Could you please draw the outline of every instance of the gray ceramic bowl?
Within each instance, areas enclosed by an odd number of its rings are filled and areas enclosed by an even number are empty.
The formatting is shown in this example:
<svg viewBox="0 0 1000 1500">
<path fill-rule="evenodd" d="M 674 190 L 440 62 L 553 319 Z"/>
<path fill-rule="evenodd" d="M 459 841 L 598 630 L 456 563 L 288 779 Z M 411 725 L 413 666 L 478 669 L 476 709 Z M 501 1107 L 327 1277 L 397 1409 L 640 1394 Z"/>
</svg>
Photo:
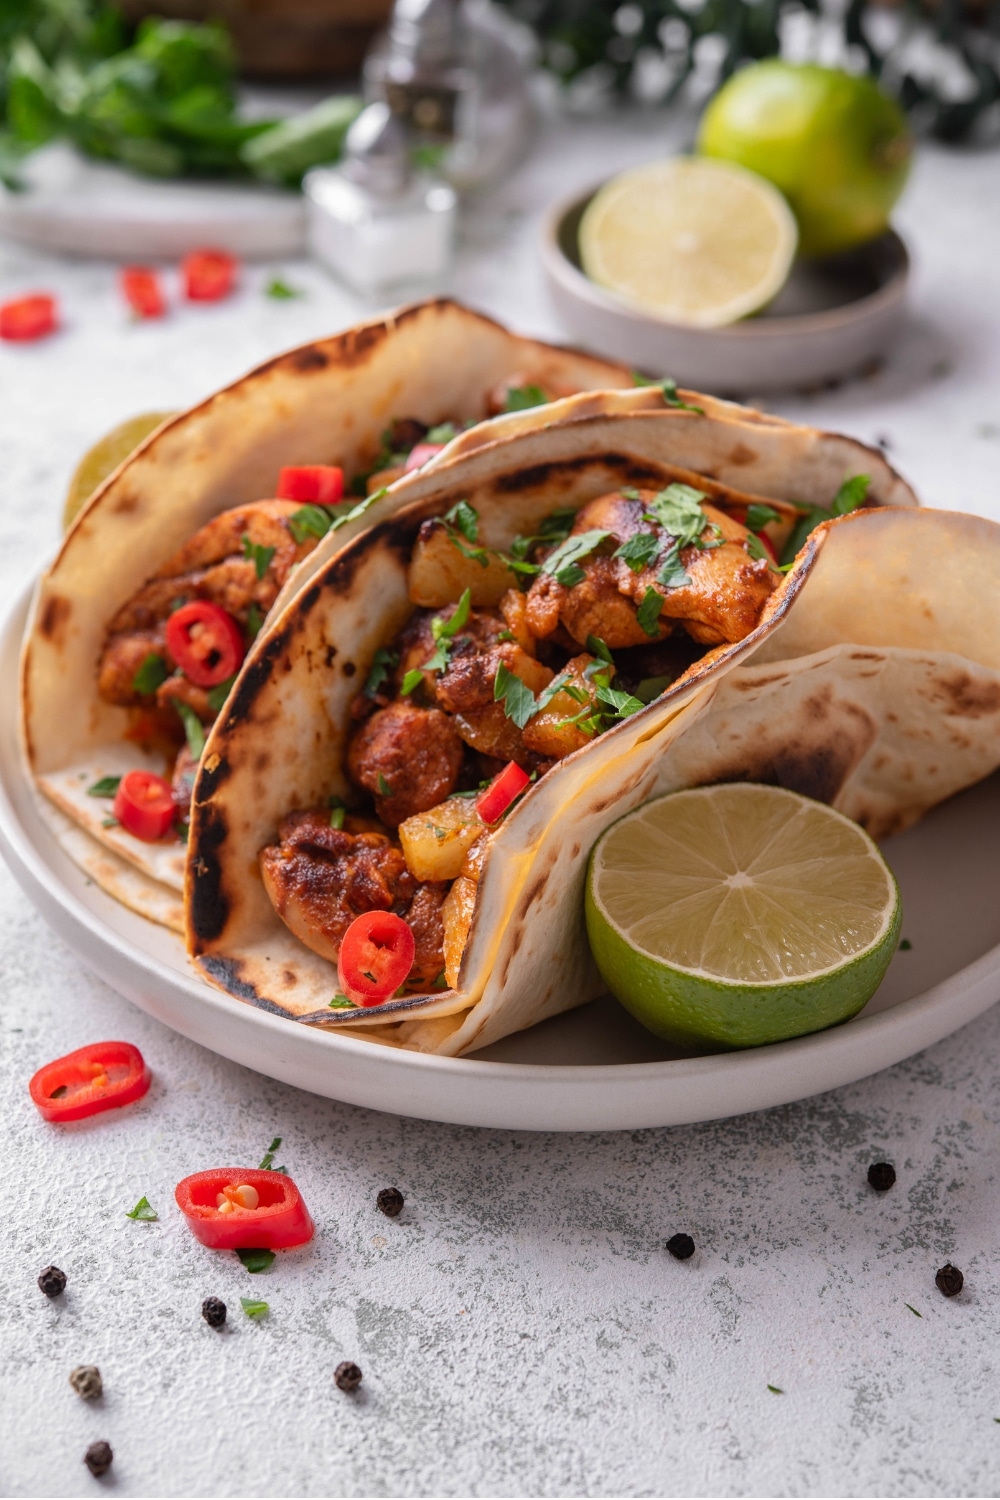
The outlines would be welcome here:
<svg viewBox="0 0 1000 1500">
<path fill-rule="evenodd" d="M 555 206 L 547 217 L 542 230 L 541 254 L 549 292 L 561 320 L 576 339 L 597 352 L 629 362 L 637 368 L 671 377 L 683 384 L 727 395 L 805 389 L 858 373 L 883 359 L 903 321 L 910 264 L 906 247 L 894 230 L 850 253 L 821 261 L 796 263 L 788 282 L 771 306 L 755 317 L 717 330 L 685 327 L 637 310 L 589 280 L 580 269 L 577 234 L 581 217 L 596 189 Z"/>
</svg>

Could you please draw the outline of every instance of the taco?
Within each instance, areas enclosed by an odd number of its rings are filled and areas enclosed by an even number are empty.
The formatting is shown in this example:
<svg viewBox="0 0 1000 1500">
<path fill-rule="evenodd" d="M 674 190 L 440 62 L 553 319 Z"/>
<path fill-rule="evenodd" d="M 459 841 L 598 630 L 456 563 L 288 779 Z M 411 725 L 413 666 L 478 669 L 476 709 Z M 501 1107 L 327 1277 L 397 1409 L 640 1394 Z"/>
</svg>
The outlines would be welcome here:
<svg viewBox="0 0 1000 1500">
<path fill-rule="evenodd" d="M 190 950 L 200 970 L 227 992 L 309 1024 L 353 1028 L 375 1041 L 460 1054 L 591 998 L 601 988 L 582 930 L 582 879 L 588 851 L 604 826 L 653 793 L 673 740 L 698 723 L 717 687 L 777 636 L 804 596 L 832 522 L 822 523 L 786 576 L 776 561 L 838 496 L 868 494 L 863 517 L 890 523 L 898 514 L 877 504 L 903 484 L 861 445 L 768 423 L 758 455 L 749 433 L 703 414 L 672 410 L 644 395 L 576 399 L 576 415 L 442 466 L 427 493 L 332 557 L 259 640 L 207 745 L 195 792 L 187 894 Z M 412 930 L 415 954 L 407 990 L 371 1008 L 354 1006 L 337 986 L 341 944 L 353 920 L 372 910 L 395 912 Z"/>
<path fill-rule="evenodd" d="M 453 301 L 426 302 L 281 355 L 156 430 L 91 498 L 38 587 L 23 663 L 23 737 L 29 764 L 47 798 L 62 814 L 51 821 L 72 855 L 101 885 L 143 913 L 178 922 L 184 863 L 184 827 L 198 753 L 247 649 L 279 595 L 290 596 L 328 548 L 401 501 L 397 495 L 468 425 L 510 410 L 530 426 L 549 402 L 578 391 L 632 383 L 624 367 L 516 336 Z M 147 771 L 143 804 L 129 805 L 132 833 L 114 815 L 113 798 L 125 773 Z"/>
</svg>

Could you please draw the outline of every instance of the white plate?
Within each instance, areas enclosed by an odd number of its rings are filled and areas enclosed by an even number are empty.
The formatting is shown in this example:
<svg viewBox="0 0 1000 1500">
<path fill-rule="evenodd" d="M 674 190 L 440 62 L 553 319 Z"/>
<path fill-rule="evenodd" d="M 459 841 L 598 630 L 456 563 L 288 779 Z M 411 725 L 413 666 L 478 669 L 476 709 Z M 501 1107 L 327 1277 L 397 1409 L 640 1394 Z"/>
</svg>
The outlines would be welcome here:
<svg viewBox="0 0 1000 1500">
<path fill-rule="evenodd" d="M 258 185 L 207 181 L 159 181 L 131 174 L 119 166 L 87 160 L 62 142 L 29 156 L 23 169 L 27 190 L 15 193 L 0 186 L 0 234 L 38 247 L 68 254 L 126 259 L 176 257 L 208 244 L 245 258 L 283 257 L 302 253 L 305 241 L 305 206 L 300 194 Z"/>
<path fill-rule="evenodd" d="M 980 1014 L 1000 997 L 1000 906 L 995 899 L 1000 807 L 1000 775 L 935 810 L 920 827 L 888 843 L 885 850 L 904 892 L 904 928 L 913 950 L 897 954 L 884 984 L 860 1018 L 827 1032 L 751 1051 L 678 1059 L 609 999 L 588 1005 L 463 1059 L 429 1057 L 312 1030 L 233 999 L 207 986 L 188 966 L 180 939 L 117 904 L 87 880 L 56 843 L 39 811 L 20 761 L 15 720 L 17 658 L 28 600 L 24 598 L 9 616 L 0 638 L 0 845 L 18 881 L 49 923 L 92 969 L 138 1006 L 200 1044 L 267 1075 L 322 1095 L 399 1114 L 477 1126 L 543 1130 L 608 1130 L 680 1124 L 729 1116 L 789 1102 L 865 1077 L 924 1048 Z"/>
</svg>

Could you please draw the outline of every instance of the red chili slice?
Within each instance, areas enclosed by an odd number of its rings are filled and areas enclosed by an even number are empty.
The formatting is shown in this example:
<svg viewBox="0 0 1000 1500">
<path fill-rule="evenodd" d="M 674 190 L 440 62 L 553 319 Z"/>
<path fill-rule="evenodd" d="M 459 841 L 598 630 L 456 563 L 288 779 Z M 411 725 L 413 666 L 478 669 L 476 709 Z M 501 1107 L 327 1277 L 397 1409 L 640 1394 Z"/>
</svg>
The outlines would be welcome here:
<svg viewBox="0 0 1000 1500">
<path fill-rule="evenodd" d="M 277 498 L 331 506 L 342 498 L 344 486 L 343 472 L 340 467 L 330 465 L 285 466 L 280 471 L 277 488 Z"/>
<path fill-rule="evenodd" d="M 277 1171 L 235 1167 L 202 1170 L 183 1179 L 175 1188 L 175 1199 L 196 1238 L 209 1248 L 223 1250 L 256 1248 L 278 1250 L 300 1245 L 312 1239 L 314 1224 L 295 1184 L 286 1174 Z M 235 1189 L 242 1186 L 250 1187 L 258 1197 L 257 1207 L 241 1208 Z M 217 1200 L 220 1196 L 233 1207 L 221 1213 Z"/>
<path fill-rule="evenodd" d="M 445 444 L 418 443 L 411 451 L 407 458 L 405 465 L 405 472 L 409 472 L 417 468 L 421 467 L 442 450 Z"/>
<path fill-rule="evenodd" d="M 140 318 L 157 318 L 163 316 L 166 310 L 166 301 L 160 280 L 156 271 L 148 267 L 136 266 L 123 267 L 120 276 L 121 289 L 127 303 Z"/>
<path fill-rule="evenodd" d="M 360 916 L 351 923 L 344 936 L 338 958 L 338 978 L 341 989 L 355 1004 L 366 1007 L 377 1006 L 392 996 L 409 975 L 415 955 L 415 940 L 411 927 L 401 918 L 392 912 L 372 911 Z"/>
<path fill-rule="evenodd" d="M 778 555 L 774 544 L 769 536 L 763 531 L 754 533 L 772 559 L 776 564 L 778 561 Z"/>
<path fill-rule="evenodd" d="M 140 1051 L 130 1043 L 111 1041 L 85 1046 L 45 1065 L 34 1074 L 29 1084 L 30 1096 L 44 1119 L 58 1123 L 78 1120 L 103 1111 L 124 1106 L 142 1097 L 149 1089 L 151 1076 Z"/>
<path fill-rule="evenodd" d="M 168 649 L 174 661 L 186 677 L 198 687 L 209 688 L 226 681 L 235 674 L 245 655 L 243 634 L 237 621 L 218 605 L 206 600 L 194 600 L 174 611 L 166 622 L 166 640 Z"/>
<path fill-rule="evenodd" d="M 0 304 L 0 339 L 11 341 L 32 341 L 46 336 L 55 331 L 58 325 L 56 299 L 49 294 L 34 294 Z"/>
<path fill-rule="evenodd" d="M 239 268 L 238 260 L 222 250 L 206 248 L 189 253 L 181 262 L 181 275 L 185 296 L 191 301 L 218 301 L 228 296 L 235 286 Z"/>
<path fill-rule="evenodd" d="M 126 773 L 122 778 L 114 797 L 113 808 L 114 816 L 125 830 L 144 842 L 155 842 L 163 838 L 172 828 L 176 813 L 170 781 L 151 772 L 137 769 Z"/>
<path fill-rule="evenodd" d="M 505 813 L 516 798 L 530 783 L 530 776 L 514 762 L 510 762 L 483 791 L 476 800 L 476 808 L 483 821 L 489 824 L 494 823 Z"/>
</svg>

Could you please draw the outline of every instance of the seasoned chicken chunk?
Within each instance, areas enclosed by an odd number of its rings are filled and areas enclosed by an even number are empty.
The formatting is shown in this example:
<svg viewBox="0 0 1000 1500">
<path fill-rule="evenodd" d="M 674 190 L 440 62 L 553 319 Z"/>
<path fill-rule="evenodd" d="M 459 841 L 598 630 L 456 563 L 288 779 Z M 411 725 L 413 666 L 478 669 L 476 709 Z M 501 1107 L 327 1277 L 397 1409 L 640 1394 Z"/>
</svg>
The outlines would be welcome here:
<svg viewBox="0 0 1000 1500">
<path fill-rule="evenodd" d="M 260 852 L 260 865 L 265 888 L 278 916 L 308 948 L 335 963 L 347 928 L 360 915 L 371 910 L 394 911 L 410 924 L 417 944 L 411 981 L 429 984 L 442 972 L 444 928 L 441 910 L 447 886 L 417 882 L 407 868 L 402 853 L 383 833 L 354 834 L 330 827 L 328 810 L 311 810 L 289 814 L 279 828 L 277 841 Z"/>
<path fill-rule="evenodd" d="M 423 709 L 401 699 L 374 713 L 359 728 L 348 747 L 347 768 L 353 781 L 373 794 L 378 817 L 388 826 L 396 827 L 407 818 L 434 806 L 453 793 L 462 766 L 463 746 L 450 717 L 437 709 Z"/>
</svg>

